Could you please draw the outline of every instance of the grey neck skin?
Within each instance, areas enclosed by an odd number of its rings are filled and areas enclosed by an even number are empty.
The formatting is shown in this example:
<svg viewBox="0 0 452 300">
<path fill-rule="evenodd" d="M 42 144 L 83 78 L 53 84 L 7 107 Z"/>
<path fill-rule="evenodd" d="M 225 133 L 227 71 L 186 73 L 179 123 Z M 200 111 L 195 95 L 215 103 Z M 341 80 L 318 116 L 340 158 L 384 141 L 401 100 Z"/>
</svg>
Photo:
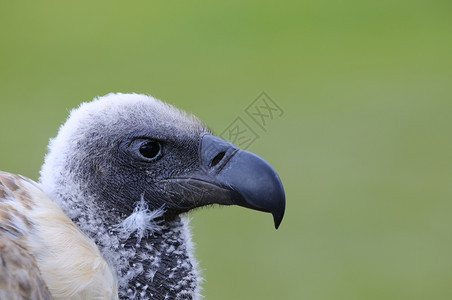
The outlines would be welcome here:
<svg viewBox="0 0 452 300">
<path fill-rule="evenodd" d="M 188 224 L 188 220 L 182 216 L 177 216 L 171 221 L 162 222 L 153 232 L 148 231 L 139 242 L 135 233 L 130 234 L 127 239 L 121 238 L 115 230 L 116 225 L 122 222 L 128 216 L 119 216 L 113 211 L 104 208 L 86 207 L 86 203 L 94 203 L 90 201 L 79 202 L 73 199 L 66 199 L 62 201 L 58 201 L 63 210 L 74 222 L 79 228 L 95 241 L 106 260 L 113 265 L 117 272 L 119 289 L 119 295 L 121 299 L 198 299 L 200 278 L 198 274 L 196 262 L 191 253 L 192 247 Z M 84 203 L 83 207 L 79 203 Z"/>
</svg>

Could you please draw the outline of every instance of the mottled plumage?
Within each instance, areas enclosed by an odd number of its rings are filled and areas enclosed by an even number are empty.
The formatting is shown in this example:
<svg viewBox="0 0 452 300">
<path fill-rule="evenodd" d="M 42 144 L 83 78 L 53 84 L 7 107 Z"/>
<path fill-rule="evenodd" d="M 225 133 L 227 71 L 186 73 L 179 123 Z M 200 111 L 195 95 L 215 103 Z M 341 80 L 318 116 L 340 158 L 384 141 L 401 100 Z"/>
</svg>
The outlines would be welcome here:
<svg viewBox="0 0 452 300">
<path fill-rule="evenodd" d="M 30 300 L 50 300 L 52 297 L 45 283 L 41 273 L 37 265 L 34 257 L 24 248 L 10 236 L 3 232 L 0 232 L 0 299 L 17 300 L 29 299 Z"/>
<path fill-rule="evenodd" d="M 24 177 L 0 171 L 0 242 L 2 246 L 1 256 L 11 262 L 5 266 L 10 270 L 14 267 L 12 262 L 23 262 L 24 266 L 22 271 L 16 266 L 13 272 L 0 272 L 0 281 L 13 281 L 9 276 L 20 276 L 25 283 L 24 275 L 20 272 L 27 269 L 26 265 L 30 266 L 30 280 L 28 284 L 21 284 L 17 286 L 44 293 L 43 298 L 48 288 L 55 299 L 117 299 L 117 290 L 116 275 L 112 268 L 106 263 L 97 247 L 63 212 L 58 206 L 43 193 L 36 183 Z M 20 257 L 26 251 L 26 256 Z M 38 278 L 39 272 L 43 278 Z M 13 250 L 14 245 L 18 246 Z"/>
</svg>

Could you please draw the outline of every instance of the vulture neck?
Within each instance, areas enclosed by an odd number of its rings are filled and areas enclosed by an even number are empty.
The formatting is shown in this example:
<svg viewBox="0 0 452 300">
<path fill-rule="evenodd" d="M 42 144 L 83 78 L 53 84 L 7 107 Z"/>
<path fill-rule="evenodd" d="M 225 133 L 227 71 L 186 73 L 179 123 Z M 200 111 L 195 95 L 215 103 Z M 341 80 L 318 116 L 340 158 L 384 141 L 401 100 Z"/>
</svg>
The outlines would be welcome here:
<svg viewBox="0 0 452 300">
<path fill-rule="evenodd" d="M 188 223 L 188 217 L 178 215 L 170 221 L 158 222 L 154 230 L 147 230 L 140 240 L 136 232 L 131 232 L 126 236 L 118 232 L 118 225 L 123 223 L 127 217 L 114 211 L 99 207 L 93 204 L 102 202 L 93 201 L 92 197 L 83 196 L 83 199 L 57 192 L 53 193 L 55 200 L 80 229 L 95 241 L 104 257 L 116 269 L 118 280 L 119 298 L 124 299 L 199 299 L 199 284 L 201 280 L 198 273 L 197 264 L 192 253 L 192 243 Z"/>
</svg>

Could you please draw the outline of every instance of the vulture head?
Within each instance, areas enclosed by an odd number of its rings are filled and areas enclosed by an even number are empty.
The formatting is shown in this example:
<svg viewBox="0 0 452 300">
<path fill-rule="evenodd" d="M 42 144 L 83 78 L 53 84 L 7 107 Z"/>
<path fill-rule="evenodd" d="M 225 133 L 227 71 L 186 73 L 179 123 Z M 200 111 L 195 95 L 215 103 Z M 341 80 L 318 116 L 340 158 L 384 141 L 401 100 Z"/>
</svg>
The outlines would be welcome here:
<svg viewBox="0 0 452 300">
<path fill-rule="evenodd" d="M 104 256 L 117 270 L 120 297 L 139 299 L 198 299 L 200 275 L 193 254 L 187 221 L 183 213 L 195 208 L 211 204 L 238 205 L 272 214 L 276 229 L 282 220 L 285 207 L 285 197 L 282 184 L 277 174 L 269 164 L 257 155 L 240 149 L 231 143 L 212 134 L 208 128 L 196 118 L 150 96 L 135 94 L 110 94 L 84 104 L 72 111 L 68 119 L 51 142 L 41 173 L 40 183 L 43 189 L 87 235 L 95 241 Z"/>
</svg>

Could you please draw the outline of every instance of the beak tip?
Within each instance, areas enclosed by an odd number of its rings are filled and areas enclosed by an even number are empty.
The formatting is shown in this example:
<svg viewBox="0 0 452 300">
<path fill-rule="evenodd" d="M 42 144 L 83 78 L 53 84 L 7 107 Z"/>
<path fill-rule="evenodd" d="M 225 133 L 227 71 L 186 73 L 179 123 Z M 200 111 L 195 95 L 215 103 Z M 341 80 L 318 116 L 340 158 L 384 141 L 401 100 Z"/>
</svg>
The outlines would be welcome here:
<svg viewBox="0 0 452 300">
<path fill-rule="evenodd" d="M 274 219 L 275 230 L 277 230 L 278 229 L 281 222 L 281 220 Z"/>
<path fill-rule="evenodd" d="M 275 229 L 277 230 L 279 227 L 282 221 L 284 216 L 284 212 L 285 208 L 282 209 L 282 210 L 278 212 L 274 212 L 272 213 L 274 221 Z"/>
<path fill-rule="evenodd" d="M 271 212 L 273 216 L 274 221 L 275 229 L 278 229 L 284 217 L 286 205 L 285 193 L 283 185 L 279 177 L 275 172 L 276 179 L 274 182 L 273 187 L 273 191 L 269 194 L 273 195 L 271 203 L 269 212 Z M 268 184 L 267 186 L 272 186 L 272 185 Z"/>
</svg>

